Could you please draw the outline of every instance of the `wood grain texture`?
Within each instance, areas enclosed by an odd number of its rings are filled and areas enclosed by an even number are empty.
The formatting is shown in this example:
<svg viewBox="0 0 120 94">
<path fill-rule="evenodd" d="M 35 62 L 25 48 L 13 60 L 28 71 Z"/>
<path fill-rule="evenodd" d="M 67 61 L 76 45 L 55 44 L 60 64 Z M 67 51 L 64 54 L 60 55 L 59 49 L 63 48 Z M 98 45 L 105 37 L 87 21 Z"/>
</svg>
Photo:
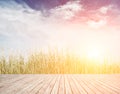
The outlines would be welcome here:
<svg viewBox="0 0 120 94">
<path fill-rule="evenodd" d="M 76 74 L 39 74 L 23 74 L 25 75 L 19 74 L 21 75 L 13 74 L 1 74 L 0 77 L 0 94 L 120 94 L 120 74 L 96 74 L 92 75 L 88 74 L 80 74 L 82 75 Z"/>
</svg>

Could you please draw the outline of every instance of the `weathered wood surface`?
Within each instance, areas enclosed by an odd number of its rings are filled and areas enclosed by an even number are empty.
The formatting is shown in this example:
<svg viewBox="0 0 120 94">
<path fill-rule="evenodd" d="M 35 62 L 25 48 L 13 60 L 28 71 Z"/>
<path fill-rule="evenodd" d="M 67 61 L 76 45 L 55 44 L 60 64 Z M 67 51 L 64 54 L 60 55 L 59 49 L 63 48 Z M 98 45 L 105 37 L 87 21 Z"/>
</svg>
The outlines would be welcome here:
<svg viewBox="0 0 120 94">
<path fill-rule="evenodd" d="M 1 74 L 0 77 L 0 94 L 120 94 L 120 74 L 102 75 L 103 74 L 98 75 L 100 74 L 93 75 L 85 74 L 80 75 L 76 74 L 71 75 L 67 74 L 64 75 L 60 74 L 46 74 L 38 75 L 40 74 L 35 74 L 15 75 L 8 75 Z"/>
</svg>

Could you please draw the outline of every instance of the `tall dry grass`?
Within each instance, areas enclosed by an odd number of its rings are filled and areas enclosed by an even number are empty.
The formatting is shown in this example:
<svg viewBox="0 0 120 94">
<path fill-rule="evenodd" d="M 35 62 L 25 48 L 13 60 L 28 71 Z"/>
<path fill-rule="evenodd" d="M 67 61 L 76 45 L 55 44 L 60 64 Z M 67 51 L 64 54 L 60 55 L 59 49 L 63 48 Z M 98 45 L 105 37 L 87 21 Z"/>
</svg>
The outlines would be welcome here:
<svg viewBox="0 0 120 94">
<path fill-rule="evenodd" d="M 116 63 L 112 63 L 110 64 L 106 61 L 108 60 L 104 60 L 104 63 L 101 64 L 94 61 L 89 61 L 86 59 L 81 59 L 74 55 L 69 53 L 58 52 L 54 52 L 50 51 L 49 53 L 45 53 L 41 51 L 42 52 L 35 53 L 29 56 L 27 62 L 24 57 L 20 55 L 18 56 L 9 56 L 9 57 L 7 60 L 4 56 L 0 57 L 0 74 L 33 74 L 49 74 L 47 73 L 54 74 L 86 74 L 90 73 L 95 74 L 95 73 L 99 74 L 110 73 L 120 73 L 120 64 Z"/>
</svg>

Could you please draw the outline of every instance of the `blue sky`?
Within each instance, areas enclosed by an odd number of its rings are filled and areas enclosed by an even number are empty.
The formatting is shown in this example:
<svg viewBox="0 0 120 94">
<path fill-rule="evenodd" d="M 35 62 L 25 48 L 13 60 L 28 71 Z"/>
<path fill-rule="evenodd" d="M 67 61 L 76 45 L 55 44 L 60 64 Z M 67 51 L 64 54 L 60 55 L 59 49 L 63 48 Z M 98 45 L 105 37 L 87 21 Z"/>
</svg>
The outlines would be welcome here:
<svg viewBox="0 0 120 94">
<path fill-rule="evenodd" d="M 24 52 L 30 49 L 36 49 L 47 48 L 48 46 L 62 48 L 68 48 L 78 53 L 84 53 L 87 49 L 94 48 L 105 50 L 107 54 L 113 55 L 116 56 L 120 56 L 119 51 L 120 53 L 120 42 L 119 44 L 120 36 L 120 26 L 119 28 L 120 22 L 120 1 L 118 0 L 0 0 L 0 49 L 3 50 L 4 48 L 5 53 L 11 53 L 15 50 L 19 50 L 22 52 Z"/>
</svg>

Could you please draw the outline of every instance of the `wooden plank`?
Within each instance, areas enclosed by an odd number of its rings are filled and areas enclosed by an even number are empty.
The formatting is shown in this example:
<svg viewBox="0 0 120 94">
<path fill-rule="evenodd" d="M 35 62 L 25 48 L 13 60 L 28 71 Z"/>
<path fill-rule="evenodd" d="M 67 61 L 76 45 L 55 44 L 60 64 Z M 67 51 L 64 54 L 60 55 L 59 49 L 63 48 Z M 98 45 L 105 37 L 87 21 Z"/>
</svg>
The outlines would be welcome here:
<svg viewBox="0 0 120 94">
<path fill-rule="evenodd" d="M 107 91 L 102 91 L 105 89 L 102 89 L 100 85 L 97 83 L 96 85 L 96 81 L 93 79 L 86 82 L 90 84 L 94 87 L 91 88 L 96 92 L 98 93 L 96 94 L 107 94 L 109 92 Z"/>
<path fill-rule="evenodd" d="M 16 94 L 17 91 L 19 91 L 17 90 L 21 88 L 22 89 L 24 85 L 32 81 L 33 80 L 34 80 L 32 77 L 31 75 L 28 79 L 27 77 L 17 81 L 17 82 L 10 84 L 12 85 L 2 89 L 0 89 L 0 93 L 3 94 Z M 6 88 L 7 88 L 7 89 L 6 90 Z"/>
<path fill-rule="evenodd" d="M 24 78 L 26 76 L 24 75 L 5 75 L 3 79 L 0 75 L 1 80 L 0 83 L 0 87 L 2 88 L 3 86 L 3 88 L 11 86 L 12 83 L 15 83 L 20 80 Z M 5 80 L 4 81 L 4 79 L 5 79 Z"/>
<path fill-rule="evenodd" d="M 98 82 L 101 78 L 98 76 L 99 77 L 95 76 L 93 80 L 89 80 L 91 79 L 87 80 L 86 79 L 84 80 L 94 83 L 92 84 L 97 86 L 94 88 L 93 87 L 94 91 L 96 87 L 98 90 L 96 90 L 97 94 L 99 90 L 100 90 L 102 94 L 111 93 L 109 94 L 113 93 L 111 94 L 116 94 L 116 92 L 114 92 L 114 91 L 110 89 Z M 106 83 L 105 81 L 104 83 Z M 87 82 L 87 84 L 88 84 L 88 83 Z"/>
<path fill-rule="evenodd" d="M 49 82 L 50 76 L 49 74 L 48 76 L 45 77 L 47 78 L 45 78 L 33 88 L 29 94 L 38 94 L 40 89 L 47 83 L 48 80 Z"/>
<path fill-rule="evenodd" d="M 76 76 L 76 80 L 77 80 L 80 85 L 81 83 L 81 85 L 88 94 L 95 94 L 95 92 L 89 88 L 88 84 L 87 86 L 85 82 L 86 80 L 85 81 L 82 77 L 81 79 L 77 77 Z M 88 79 L 89 79 L 89 78 L 88 77 Z"/>
<path fill-rule="evenodd" d="M 53 88 L 55 84 L 57 79 L 59 78 L 55 75 L 54 77 L 53 75 L 53 79 L 50 83 L 46 89 L 43 93 L 46 94 L 51 94 Z M 42 94 L 42 93 L 41 92 L 41 94 Z"/>
<path fill-rule="evenodd" d="M 106 84 L 110 85 L 111 86 L 117 86 L 115 88 L 119 89 L 120 91 L 120 80 L 113 80 L 115 81 L 111 80 L 105 80 Z M 102 82 L 104 82 L 103 80 Z M 112 83 L 111 84 L 111 82 L 112 82 Z"/>
<path fill-rule="evenodd" d="M 79 94 L 80 93 L 78 89 L 77 89 L 75 84 L 72 78 L 72 75 L 69 75 L 68 78 L 68 80 L 70 84 L 71 89 L 73 94 Z"/>
<path fill-rule="evenodd" d="M 77 87 L 80 93 L 81 94 L 87 94 L 86 90 L 84 89 L 82 85 L 78 83 L 78 82 L 75 78 L 75 77 L 74 75 L 73 81 L 74 81 L 76 85 L 76 89 Z"/>
<path fill-rule="evenodd" d="M 42 79 L 45 79 L 46 76 L 42 76 L 44 77 L 38 75 L 34 77 L 33 81 L 21 87 L 23 88 L 19 89 L 20 90 L 16 93 L 19 94 L 30 94 L 33 89 L 40 83 L 44 80 Z"/>
<path fill-rule="evenodd" d="M 51 94 L 58 94 L 59 86 L 60 82 L 60 78 L 61 76 L 59 74 L 55 84 L 54 85 L 53 90 L 52 88 Z"/>
<path fill-rule="evenodd" d="M 54 75 L 50 76 L 49 76 L 48 82 L 47 80 L 46 83 L 43 85 L 42 86 L 36 94 L 44 94 L 44 92 L 45 92 L 47 88 L 50 84 L 52 81 L 52 80 L 56 79 L 54 77 Z"/>
<path fill-rule="evenodd" d="M 120 93 L 116 91 L 114 86 L 114 88 L 113 88 L 107 85 L 106 82 L 102 83 L 101 81 L 97 80 L 97 83 L 101 85 L 101 88 L 105 88 L 104 89 L 112 94 L 117 94 Z"/>
<path fill-rule="evenodd" d="M 119 94 L 120 92 L 120 74 L 110 75 L 87 75 L 89 74 L 83 75 L 85 74 L 80 75 L 70 74 L 72 75 L 66 74 L 65 75 L 59 74 L 46 74 L 39 75 L 27 74 L 25 75 L 0 75 L 0 94 Z"/>
<path fill-rule="evenodd" d="M 61 76 L 59 87 L 58 94 L 65 94 L 65 89 L 64 80 L 64 76 L 63 75 L 59 75 Z"/>
<path fill-rule="evenodd" d="M 95 92 L 93 93 L 97 92 L 97 94 L 102 94 L 102 92 L 98 89 L 96 89 L 96 86 L 95 88 L 93 82 L 95 81 L 90 78 L 88 79 L 90 80 L 86 80 L 89 78 L 85 78 L 83 79 L 82 79 L 85 85 L 91 90 L 93 91 L 91 92 Z"/>
<path fill-rule="evenodd" d="M 72 94 L 72 92 L 69 81 L 68 82 L 68 77 L 67 76 L 69 75 L 65 75 L 65 92 L 66 90 L 65 94 Z"/>
<path fill-rule="evenodd" d="M 106 80 L 107 79 L 103 80 L 100 79 L 99 81 L 104 84 L 105 82 L 105 86 L 106 85 L 111 88 L 115 90 L 116 91 L 120 91 L 120 82 L 119 84 L 120 80 L 116 80 L 116 79 L 113 81 L 108 79 Z M 112 82 L 112 83 L 111 84 L 111 82 Z M 114 87 L 115 86 L 117 87 Z"/>
</svg>

